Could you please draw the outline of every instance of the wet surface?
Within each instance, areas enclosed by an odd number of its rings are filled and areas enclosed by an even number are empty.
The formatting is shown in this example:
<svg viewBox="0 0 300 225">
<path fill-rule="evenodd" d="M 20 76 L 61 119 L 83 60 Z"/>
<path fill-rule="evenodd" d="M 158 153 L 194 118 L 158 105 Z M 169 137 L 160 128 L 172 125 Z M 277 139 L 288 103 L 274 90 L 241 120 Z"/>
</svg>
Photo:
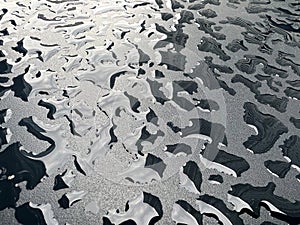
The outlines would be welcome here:
<svg viewBox="0 0 300 225">
<path fill-rule="evenodd" d="M 300 224 L 300 152 L 300 77 L 300 3 L 296 0 L 195 0 L 107 1 L 55 0 L 25 1 L 3 0 L 0 6 L 0 216 L 1 224 L 63 224 L 67 225 L 84 224 L 133 224 L 140 225 L 163 224 L 296 224 Z"/>
</svg>

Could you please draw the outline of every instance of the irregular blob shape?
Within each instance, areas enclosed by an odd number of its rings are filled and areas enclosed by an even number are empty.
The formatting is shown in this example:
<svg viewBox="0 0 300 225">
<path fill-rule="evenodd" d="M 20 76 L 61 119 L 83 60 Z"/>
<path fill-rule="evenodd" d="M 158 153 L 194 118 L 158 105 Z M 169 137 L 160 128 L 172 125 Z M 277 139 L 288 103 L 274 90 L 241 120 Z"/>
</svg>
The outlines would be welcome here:
<svg viewBox="0 0 300 225">
<path fill-rule="evenodd" d="M 54 119 L 54 115 L 56 111 L 56 107 L 52 104 L 43 100 L 40 100 L 38 103 L 38 105 L 44 107 L 49 110 L 48 115 L 47 113 L 47 118 L 51 119 L 52 120 Z"/>
<path fill-rule="evenodd" d="M 278 76 L 282 78 L 287 78 L 288 76 L 288 74 L 286 70 L 281 69 L 271 65 L 266 64 L 268 65 L 265 65 L 263 69 L 262 69 L 264 73 L 275 76 Z"/>
<path fill-rule="evenodd" d="M 266 59 L 263 58 L 259 56 L 251 55 L 244 55 L 244 59 L 239 59 L 237 63 L 235 63 L 236 66 L 239 70 L 248 74 L 253 74 L 256 70 L 256 66 L 260 64 L 266 65 L 267 63 Z"/>
<path fill-rule="evenodd" d="M 158 118 L 154 111 L 150 108 L 149 109 L 149 113 L 147 113 L 146 118 L 147 122 L 150 122 L 156 125 L 158 125 Z"/>
<path fill-rule="evenodd" d="M 177 223 L 175 224 L 192 225 L 201 225 L 203 224 L 202 219 L 203 221 L 203 215 L 186 201 L 184 200 L 178 200 L 173 206 L 172 215 L 172 219 Z"/>
<path fill-rule="evenodd" d="M 243 40 L 238 39 L 234 39 L 234 40 L 226 45 L 226 48 L 232 52 L 238 52 L 240 50 L 247 51 L 248 49 L 244 44 Z"/>
<path fill-rule="evenodd" d="M 284 178 L 290 169 L 291 165 L 291 163 L 286 162 L 277 160 L 275 161 L 268 160 L 264 162 L 264 164 L 271 172 L 272 173 L 277 175 L 278 177 L 283 178 Z"/>
<path fill-rule="evenodd" d="M 183 109 L 187 110 L 188 111 L 192 110 L 194 108 L 194 104 L 185 98 L 178 95 L 184 91 L 190 94 L 191 95 L 193 95 L 193 93 L 197 93 L 198 91 L 198 85 L 196 82 L 192 81 L 184 81 L 180 80 L 182 81 L 174 81 L 173 84 L 173 95 L 172 100 Z"/>
<path fill-rule="evenodd" d="M 23 57 L 27 54 L 28 50 L 27 52 L 27 48 L 26 50 L 23 45 L 23 40 L 25 39 L 21 39 L 21 40 L 17 42 L 17 46 L 16 47 L 12 47 L 13 50 L 23 55 Z"/>
<path fill-rule="evenodd" d="M 209 66 L 209 67 L 211 70 L 217 77 L 220 76 L 220 75 L 214 72 L 215 70 L 215 69 L 222 73 L 232 74 L 234 72 L 231 67 L 225 65 L 221 65 L 213 63 L 213 58 L 210 56 L 205 56 L 204 59 L 205 57 L 205 61 Z"/>
<path fill-rule="evenodd" d="M 222 150 L 218 150 L 218 151 L 213 161 L 210 161 L 201 155 L 200 154 L 200 159 L 205 166 L 210 169 L 215 169 L 219 171 L 219 172 L 223 172 L 230 175 L 237 177 L 241 176 L 241 174 L 249 169 L 250 167 L 247 161 L 243 158 L 226 152 Z"/>
<path fill-rule="evenodd" d="M 145 167 L 146 168 L 150 168 L 156 171 L 160 176 L 161 177 L 163 177 L 163 173 L 166 167 L 166 165 L 161 158 L 157 157 L 154 155 L 149 153 L 146 158 Z"/>
<path fill-rule="evenodd" d="M 130 105 L 133 111 L 137 113 L 139 113 L 138 107 L 139 108 L 141 104 L 139 100 L 135 97 L 129 94 L 125 91 L 124 94 L 127 98 L 128 96 L 129 102 L 130 100 Z"/>
<path fill-rule="evenodd" d="M 194 21 L 199 25 L 198 29 L 204 31 L 206 33 L 211 34 L 209 35 L 218 40 L 225 40 L 226 38 L 225 34 L 214 32 L 212 28 L 213 25 L 215 25 L 217 24 L 208 20 L 198 18 Z M 218 45 L 217 42 L 212 42 L 217 45 Z"/>
<path fill-rule="evenodd" d="M 155 70 L 155 78 L 158 79 L 166 77 L 164 76 L 166 75 L 162 74 L 164 73 L 158 70 Z"/>
<path fill-rule="evenodd" d="M 181 24 L 185 23 L 189 24 L 193 23 L 190 21 L 194 19 L 194 16 L 192 12 L 186 10 L 182 10 L 180 13 L 180 19 L 177 21 Z"/>
<path fill-rule="evenodd" d="M 186 62 L 186 56 L 180 53 L 181 52 L 165 51 L 159 51 L 160 54 L 162 59 L 160 64 L 158 65 L 166 65 L 168 70 L 179 71 L 184 71 Z"/>
<path fill-rule="evenodd" d="M 15 215 L 16 218 L 19 223 L 26 225 L 47 225 L 43 214 L 41 210 L 30 206 L 30 203 L 24 203 L 24 204 L 16 208 Z"/>
<path fill-rule="evenodd" d="M 208 215 L 215 215 L 222 224 L 227 225 L 232 225 L 239 224 L 243 225 L 244 223 L 242 219 L 240 218 L 238 213 L 227 208 L 227 207 L 223 201 L 219 199 L 209 195 L 205 194 L 197 198 L 197 203 L 199 206 L 199 211 L 203 214 L 210 216 Z"/>
<path fill-rule="evenodd" d="M 274 78 L 270 76 L 258 74 L 254 76 L 260 81 L 264 81 L 264 79 L 267 83 L 267 84 L 273 91 L 278 92 L 279 92 L 279 88 L 278 88 L 274 86 L 273 87 Z"/>
<path fill-rule="evenodd" d="M 166 146 L 165 152 L 169 152 L 175 155 L 181 155 L 182 153 L 186 155 L 188 155 L 192 154 L 192 150 L 190 146 L 186 144 L 182 143 L 177 143 L 179 144 L 167 145 Z"/>
<path fill-rule="evenodd" d="M 300 87 L 300 80 L 286 80 L 286 84 L 287 83 L 292 86 L 295 87 Z"/>
<path fill-rule="evenodd" d="M 15 216 L 18 221 L 19 222 L 25 225 L 40 225 L 45 224 L 50 225 L 48 224 L 55 225 L 59 225 L 58 221 L 54 218 L 54 214 L 52 210 L 51 206 L 49 203 L 45 204 L 35 204 L 31 202 L 27 202 L 22 205 L 17 207 L 15 212 Z"/>
<path fill-rule="evenodd" d="M 221 44 L 219 43 L 215 40 L 211 38 L 202 37 L 200 41 L 200 45 L 199 43 L 198 48 L 200 51 L 209 52 L 210 52 L 219 56 L 219 58 L 226 62 L 228 60 L 232 57 L 228 56 L 223 50 L 222 51 Z"/>
<path fill-rule="evenodd" d="M 2 109 L 4 110 L 0 110 L 0 124 L 6 123 L 11 117 L 12 113 L 12 110 L 10 109 Z"/>
<path fill-rule="evenodd" d="M 279 65 L 283 66 L 287 66 L 291 67 L 291 68 L 294 72 L 295 74 L 300 75 L 300 64 L 294 62 L 292 59 L 286 57 L 288 56 L 295 57 L 295 55 L 286 53 L 281 51 L 278 52 L 278 58 L 277 56 L 276 61 Z"/>
<path fill-rule="evenodd" d="M 261 88 L 261 83 L 257 81 L 255 82 L 252 81 L 239 74 L 236 74 L 231 80 L 232 83 L 236 83 L 238 82 L 243 84 L 250 89 L 250 91 L 257 95 L 260 95 L 260 93 L 258 89 L 259 89 L 260 86 Z"/>
<path fill-rule="evenodd" d="M 159 130 L 154 134 L 151 133 L 147 131 L 147 127 L 145 126 L 144 126 L 141 131 L 141 135 L 139 139 L 137 140 L 136 144 L 138 151 L 138 153 L 141 155 L 145 155 L 142 152 L 143 147 L 142 143 L 146 141 L 151 143 L 152 144 L 160 137 L 161 137 L 165 136 L 164 132 L 160 130 Z"/>
<path fill-rule="evenodd" d="M 291 163 L 299 167 L 300 167 L 300 154 L 299 150 L 300 144 L 300 137 L 296 135 L 293 135 L 284 141 L 284 144 L 279 146 L 282 150 L 284 156 L 288 157 L 291 161 Z"/>
<path fill-rule="evenodd" d="M 182 167 L 181 172 L 183 174 L 180 174 L 180 182 L 181 186 L 182 186 L 188 190 L 197 194 L 199 194 L 201 193 L 202 175 L 202 174 L 197 164 L 193 161 L 189 161 Z"/>
<path fill-rule="evenodd" d="M 275 117 L 273 115 L 267 114 L 260 112 L 255 104 L 248 102 L 244 104 L 245 113 L 244 117 L 244 121 L 248 124 L 255 126 L 258 132 L 258 135 L 252 135 L 242 144 L 247 148 L 254 152 L 252 153 L 259 154 L 264 153 L 270 150 L 274 145 L 278 139 L 281 135 L 288 132 L 288 128 Z"/>
<path fill-rule="evenodd" d="M 0 74 L 7 74 L 12 72 L 12 67 L 14 67 L 10 64 L 6 62 L 8 61 L 5 59 L 1 61 L 0 62 Z"/>
<path fill-rule="evenodd" d="M 217 17 L 217 14 L 214 10 L 210 9 L 202 9 L 204 10 L 200 10 L 199 12 L 201 15 L 206 17 L 207 18 L 212 18 Z"/>
<path fill-rule="evenodd" d="M 286 112 L 287 105 L 289 100 L 285 97 L 278 98 L 277 96 L 269 94 L 259 94 L 255 96 L 258 101 L 263 104 L 267 104 L 274 108 L 281 113 Z"/>
<path fill-rule="evenodd" d="M 66 209 L 70 207 L 77 202 L 81 200 L 86 195 L 85 191 L 73 191 L 63 195 L 58 201 L 59 204 L 61 208 Z"/>
<path fill-rule="evenodd" d="M 286 95 L 287 96 L 291 98 L 296 98 L 294 99 L 300 100 L 300 90 L 294 88 L 288 87 L 284 90 L 284 92 Z"/>
<path fill-rule="evenodd" d="M 153 81 L 149 79 L 147 79 L 148 84 L 149 83 L 151 90 L 152 94 L 156 100 L 158 102 L 162 104 L 163 106 L 166 101 L 170 101 L 169 100 L 162 91 L 159 90 L 163 85 L 157 81 Z"/>
<path fill-rule="evenodd" d="M 287 222 L 292 224 L 296 224 L 300 222 L 300 218 L 299 214 L 300 208 L 300 202 L 298 201 L 291 202 L 286 199 L 276 195 L 273 193 L 276 187 L 274 183 L 270 182 L 264 187 L 256 187 L 249 184 L 238 184 L 231 186 L 232 191 L 227 192 L 231 195 L 235 197 L 249 206 L 251 208 L 245 208 L 245 206 L 242 206 L 242 209 L 249 210 L 257 217 L 260 215 L 260 205 L 266 205 L 268 210 L 271 211 L 271 215 L 279 219 Z M 237 207 L 235 203 L 236 202 L 232 202 L 236 207 Z"/>
<path fill-rule="evenodd" d="M 7 207 L 14 207 L 19 198 L 20 188 L 16 185 L 21 182 L 26 181 L 26 189 L 32 189 L 38 185 L 43 177 L 46 176 L 46 170 L 45 166 L 42 161 L 34 160 L 25 156 L 20 149 L 21 145 L 17 142 L 10 145 L 0 153 L 0 160 L 1 176 L 0 183 L 1 181 L 0 189 L 3 188 L 0 192 L 0 196 L 1 200 L 0 208 L 1 210 Z"/>
<path fill-rule="evenodd" d="M 61 174 L 59 174 L 55 176 L 54 185 L 53 190 L 56 191 L 62 189 L 69 188 L 69 187 L 65 182 L 62 177 L 66 174 L 67 170 L 66 170 Z"/>
<path fill-rule="evenodd" d="M 220 175 L 210 175 L 208 179 L 209 181 L 210 182 L 214 184 L 219 184 L 223 183 L 223 177 Z"/>
<path fill-rule="evenodd" d="M 294 126 L 298 129 L 300 129 L 300 119 L 297 119 L 293 117 L 291 117 L 290 120 L 291 124 L 292 122 Z"/>
<path fill-rule="evenodd" d="M 172 18 L 173 18 L 173 15 L 170 13 L 162 13 L 161 15 L 163 20 L 167 21 Z"/>
<path fill-rule="evenodd" d="M 219 110 L 219 106 L 218 103 L 212 100 L 206 99 L 202 99 L 194 106 L 199 107 L 204 110 L 208 110 L 210 112 Z"/>
<path fill-rule="evenodd" d="M 176 25 L 175 26 L 176 30 L 174 31 L 169 31 L 165 28 L 156 23 L 155 26 L 156 26 L 156 30 L 161 33 L 166 35 L 167 36 L 165 39 L 158 41 L 154 47 L 154 49 L 164 47 L 169 43 L 171 43 L 175 45 L 176 52 L 182 49 L 185 45 L 187 41 L 188 37 L 188 35 L 183 32 L 183 29 L 182 29 L 180 24 Z M 175 65 L 177 64 L 172 64 Z"/>
<path fill-rule="evenodd" d="M 25 118 L 23 118 L 19 123 L 20 126 L 24 126 L 26 127 L 28 132 L 35 136 L 37 138 L 43 141 L 47 141 L 50 145 L 44 152 L 38 154 L 37 156 L 43 156 L 48 154 L 53 151 L 56 145 L 55 141 L 49 137 L 43 134 L 44 133 L 46 133 L 46 130 L 45 130 L 38 125 L 34 120 L 32 116 Z"/>
<path fill-rule="evenodd" d="M 82 168 L 78 161 L 77 156 L 73 155 L 74 159 L 74 164 L 77 171 L 86 176 L 87 174 L 86 173 Z"/>
<path fill-rule="evenodd" d="M 14 95 L 17 97 L 18 97 L 24 101 L 28 101 L 28 97 L 31 92 L 32 88 L 32 86 L 26 81 L 24 77 L 27 72 L 28 72 L 29 66 L 26 70 L 25 68 L 25 73 L 22 74 L 12 79 L 13 81 L 13 85 L 11 86 L 11 90 L 14 91 Z"/>
<path fill-rule="evenodd" d="M 11 133 L 10 129 L 6 128 L 0 127 L 0 147 L 1 149 L 2 145 L 8 144 L 10 140 L 11 134 Z"/>
<path fill-rule="evenodd" d="M 3 210 L 9 207 L 12 208 L 16 206 L 16 202 L 19 200 L 19 196 L 21 191 L 21 188 L 17 186 L 10 180 L 6 180 L 6 175 L 2 175 L 3 172 L 1 172 L 0 189 L 0 198 L 1 202 L 0 203 L 0 210 Z M 3 170 L 1 167 L 1 171 Z"/>
</svg>

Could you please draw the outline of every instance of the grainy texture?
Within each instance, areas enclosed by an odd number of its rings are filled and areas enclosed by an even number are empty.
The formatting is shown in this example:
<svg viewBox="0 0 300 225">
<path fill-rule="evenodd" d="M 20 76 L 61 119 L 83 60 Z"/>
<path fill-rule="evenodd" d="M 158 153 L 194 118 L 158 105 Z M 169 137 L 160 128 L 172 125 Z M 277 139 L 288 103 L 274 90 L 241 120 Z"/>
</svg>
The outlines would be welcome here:
<svg viewBox="0 0 300 225">
<path fill-rule="evenodd" d="M 300 5 L 298 0 L 151 0 L 147 1 L 131 0 L 110 1 L 82 0 L 40 0 L 24 1 L 0 0 L 0 220 L 1 225 L 28 224 L 57 224 L 88 225 L 131 224 L 143 225 L 196 224 L 300 224 L 299 184 L 300 146 L 300 27 Z"/>
</svg>

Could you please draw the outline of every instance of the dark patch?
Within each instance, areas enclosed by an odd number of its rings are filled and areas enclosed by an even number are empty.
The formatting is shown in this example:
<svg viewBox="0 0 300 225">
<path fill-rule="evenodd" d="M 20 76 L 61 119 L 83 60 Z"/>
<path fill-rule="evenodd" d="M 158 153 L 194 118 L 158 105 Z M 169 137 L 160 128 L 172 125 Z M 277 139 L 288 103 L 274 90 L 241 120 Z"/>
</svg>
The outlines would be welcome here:
<svg viewBox="0 0 300 225">
<path fill-rule="evenodd" d="M 3 145 L 8 144 L 8 142 L 6 136 L 8 135 L 8 131 L 7 128 L 0 127 L 0 149 Z"/>
<path fill-rule="evenodd" d="M 63 177 L 66 174 L 67 170 L 66 170 L 61 174 L 59 174 L 55 176 L 54 185 L 53 190 L 55 191 L 67 188 L 69 188 L 69 186 L 64 182 Z"/>
<path fill-rule="evenodd" d="M 276 187 L 273 182 L 269 182 L 266 187 L 256 187 L 249 184 L 238 184 L 231 186 L 232 190 L 228 192 L 228 193 L 241 199 L 250 205 L 253 211 L 254 212 L 250 212 L 246 209 L 244 209 L 246 212 L 253 213 L 257 219 L 260 215 L 260 206 L 266 204 L 261 201 L 268 201 L 274 206 L 281 211 L 286 215 L 274 212 L 267 207 L 268 210 L 271 211 L 271 215 L 278 219 L 283 220 L 291 224 L 298 224 L 300 221 L 300 202 L 298 201 L 291 202 L 286 199 L 276 195 L 273 193 Z"/>
<path fill-rule="evenodd" d="M 158 102 L 163 105 L 167 101 L 169 101 L 169 99 L 165 96 L 163 92 L 159 90 L 163 85 L 157 81 L 153 81 L 149 79 L 147 79 L 148 84 L 149 83 L 152 95 L 153 95 L 157 102 Z"/>
<path fill-rule="evenodd" d="M 190 146 L 186 144 L 182 143 L 177 143 L 179 144 L 167 145 L 165 146 L 167 147 L 166 151 L 171 153 L 175 155 L 182 152 L 186 154 L 187 155 L 193 154 L 192 153 L 192 151 Z"/>
<path fill-rule="evenodd" d="M 222 182 L 223 184 L 223 180 L 224 181 L 222 176 L 220 175 L 210 175 L 208 179 L 208 180 L 213 181 L 215 181 L 221 184 Z"/>
<path fill-rule="evenodd" d="M 6 123 L 5 122 L 5 118 L 7 115 L 7 113 L 8 109 L 2 109 L 4 110 L 0 110 L 0 124 Z"/>
<path fill-rule="evenodd" d="M 228 43 L 226 47 L 229 51 L 234 52 L 236 52 L 240 50 L 247 51 L 248 49 L 244 44 L 243 40 L 237 39 L 232 40 L 230 43 Z"/>
<path fill-rule="evenodd" d="M 118 72 L 110 76 L 110 87 L 112 90 L 114 86 L 117 78 L 123 75 L 125 75 L 126 71 L 120 71 L 122 72 Z"/>
<path fill-rule="evenodd" d="M 281 161 L 275 160 L 277 161 L 268 160 L 264 162 L 264 164 L 271 172 L 276 174 L 277 175 L 281 178 L 284 178 L 290 169 L 291 165 L 291 164 L 287 162 Z"/>
<path fill-rule="evenodd" d="M 217 24 L 211 21 L 199 18 L 198 18 L 194 21 L 199 25 L 198 28 L 199 30 L 203 31 L 208 34 L 214 38 L 215 38 L 218 40 L 225 40 L 226 38 L 226 36 L 224 34 L 215 32 L 213 31 L 212 26 L 216 25 Z M 208 40 L 207 38 L 208 43 L 205 43 L 210 46 L 207 48 L 220 48 L 220 44 L 215 41 L 210 41 L 214 39 L 209 38 Z M 207 52 L 209 51 L 218 55 L 217 53 L 213 52 L 214 51 L 220 52 L 219 51 L 221 50 L 215 50 L 210 49 L 206 50 L 203 50 Z M 221 56 L 226 58 L 230 57 L 225 55 L 225 56 Z M 212 44 L 218 45 L 216 46 L 212 46 Z M 222 55 L 223 55 L 226 53 L 222 52 Z M 209 43 L 209 41 L 211 42 L 213 43 Z M 204 46 L 203 47 L 204 49 Z"/>
<path fill-rule="evenodd" d="M 119 224 L 120 225 L 137 225 L 134 220 L 130 219 L 128 220 L 127 220 Z"/>
<path fill-rule="evenodd" d="M 169 19 L 173 18 L 173 15 L 170 13 L 162 13 L 161 16 L 164 21 L 168 21 Z"/>
<path fill-rule="evenodd" d="M 267 114 L 260 112 L 255 104 L 248 102 L 247 101 L 244 105 L 245 112 L 244 119 L 245 122 L 256 127 L 258 131 L 258 135 L 251 135 L 246 142 L 243 143 L 245 147 L 251 150 L 256 154 L 264 153 L 270 150 L 274 145 L 280 136 L 284 133 L 288 133 L 288 128 L 275 117 L 273 115 Z"/>
<path fill-rule="evenodd" d="M 43 213 L 40 209 L 30 207 L 29 203 L 28 202 L 16 208 L 15 215 L 16 218 L 18 222 L 24 225 L 47 225 Z"/>
<path fill-rule="evenodd" d="M 74 124 L 73 120 L 71 120 L 69 116 L 65 115 L 64 116 L 67 120 L 68 121 L 71 134 L 74 135 L 81 137 L 81 135 L 80 134 L 76 132 L 75 127 L 75 122 Z"/>
<path fill-rule="evenodd" d="M 300 100 L 300 90 L 289 87 L 287 87 L 284 91 L 284 92 L 286 95 L 287 96 L 293 98 L 297 98 L 295 99 Z"/>
<path fill-rule="evenodd" d="M 226 152 L 222 150 L 219 150 L 213 161 L 214 162 L 222 165 L 233 170 L 237 174 L 238 178 L 243 172 L 247 171 L 250 167 L 247 161 L 243 158 Z"/>
<path fill-rule="evenodd" d="M 202 176 L 202 174 L 197 164 L 193 161 L 188 161 L 183 168 L 183 173 L 187 175 L 189 179 L 193 182 L 196 188 L 199 192 L 201 192 Z"/>
<path fill-rule="evenodd" d="M 207 18 L 212 18 L 217 17 L 217 14 L 214 10 L 210 9 L 202 9 L 204 10 L 200 10 L 199 12 L 201 15 L 206 17 Z"/>
<path fill-rule="evenodd" d="M 162 159 L 152 154 L 148 153 L 147 158 L 146 156 L 145 168 L 150 168 L 154 170 L 158 173 L 160 177 L 163 177 L 163 173 L 166 168 L 166 164 L 164 163 Z"/>
<path fill-rule="evenodd" d="M 27 52 L 27 48 L 26 50 L 23 45 L 23 40 L 25 39 L 21 39 L 21 40 L 17 42 L 17 46 L 16 47 L 12 47 L 13 50 L 23 55 L 24 56 L 26 55 L 28 51 Z"/>
<path fill-rule="evenodd" d="M 118 140 L 117 136 L 115 135 L 114 130 L 115 130 L 117 126 L 114 124 L 113 125 L 110 129 L 109 132 L 111 139 L 109 143 L 107 144 L 109 145 L 113 143 L 116 143 Z"/>
<path fill-rule="evenodd" d="M 200 198 L 196 199 L 206 203 L 220 211 L 232 224 L 238 224 L 242 225 L 244 224 L 243 220 L 239 217 L 239 213 L 235 211 L 228 209 L 224 202 L 221 200 L 212 196 L 205 194 L 205 195 L 198 197 Z M 218 217 L 216 216 L 218 215 L 212 215 L 215 218 L 221 223 L 222 223 Z M 205 215 L 210 216 L 211 216 L 211 214 L 204 213 Z"/>
<path fill-rule="evenodd" d="M 28 153 L 26 153 L 30 156 L 34 156 L 35 158 L 40 157 L 46 156 L 54 150 L 56 145 L 54 140 L 53 140 L 42 133 L 46 133 L 46 131 L 37 125 L 33 120 L 32 116 L 29 117 L 25 118 L 23 118 L 18 124 L 21 126 L 25 126 L 28 132 L 35 136 L 37 138 L 43 141 L 47 141 L 50 145 L 46 150 L 42 152 L 35 155 Z"/>
<path fill-rule="evenodd" d="M 38 103 L 38 105 L 44 107 L 50 111 L 47 114 L 47 118 L 50 118 L 48 119 L 54 120 L 54 115 L 56 111 L 56 107 L 52 104 L 43 100 L 40 100 Z"/>
<path fill-rule="evenodd" d="M 77 171 L 86 176 L 86 173 L 81 167 L 77 160 L 77 157 L 74 155 L 73 154 L 74 160 L 74 164 Z"/>
<path fill-rule="evenodd" d="M 0 61 L 0 74 L 7 74 L 13 72 L 11 71 L 13 66 L 11 64 L 7 63 L 7 59 L 3 59 L 5 60 Z"/>
<path fill-rule="evenodd" d="M 159 41 L 155 44 L 154 49 L 165 47 L 166 45 L 170 43 L 175 45 L 175 49 L 176 51 L 180 51 L 185 45 L 187 41 L 188 37 L 188 35 L 184 33 L 182 28 L 181 25 L 182 24 L 175 24 L 175 27 L 176 31 L 168 31 L 167 29 L 160 25 L 156 23 L 156 30 L 161 33 L 165 34 L 167 37 L 164 39 Z"/>
<path fill-rule="evenodd" d="M 31 159 L 25 156 L 24 151 L 20 150 L 21 144 L 17 142 L 10 145 L 0 153 L 0 173 L 1 177 L 0 182 L 0 211 L 8 207 L 15 207 L 18 200 L 21 189 L 15 185 L 21 182 L 26 181 L 26 188 L 31 190 L 39 184 L 44 176 L 46 176 L 46 169 L 44 164 L 40 161 Z M 10 179 L 7 177 L 14 175 L 14 178 Z"/>
<path fill-rule="evenodd" d="M 206 99 L 202 99 L 194 106 L 199 107 L 204 110 L 209 110 L 211 113 L 211 111 L 215 111 L 219 110 L 219 106 L 218 103 L 212 100 Z"/>
<path fill-rule="evenodd" d="M 230 59 L 231 57 L 226 54 L 222 49 L 221 44 L 216 41 L 216 40 L 212 38 L 202 37 L 199 45 L 198 46 L 199 51 L 210 52 L 217 55 L 218 57 L 224 61 L 226 61 Z"/>
<path fill-rule="evenodd" d="M 276 92 L 279 92 L 279 88 L 278 88 L 274 86 L 273 87 L 274 78 L 270 76 L 258 74 L 254 76 L 260 81 L 266 81 L 268 86 L 271 89 Z"/>
<path fill-rule="evenodd" d="M 13 85 L 11 86 L 11 90 L 14 91 L 14 96 L 15 96 L 27 102 L 28 101 L 28 97 L 32 89 L 31 85 L 25 81 L 24 77 L 27 72 L 28 72 L 29 68 L 30 67 L 27 67 L 24 73 L 12 79 L 13 81 Z"/>
<path fill-rule="evenodd" d="M 176 201 L 176 203 L 177 204 L 192 216 L 193 216 L 199 225 L 203 225 L 202 221 L 203 219 L 203 215 L 197 210 L 187 202 L 184 200 L 180 200 Z"/>
<path fill-rule="evenodd" d="M 300 150 L 299 152 L 300 146 L 300 137 L 296 135 L 293 135 L 284 141 L 284 144 L 279 146 L 282 150 L 284 156 L 286 156 L 291 159 L 291 163 L 300 167 Z"/>
<path fill-rule="evenodd" d="M 59 204 L 61 208 L 66 209 L 70 207 L 70 203 L 68 198 L 65 193 L 58 201 Z"/>
<path fill-rule="evenodd" d="M 150 58 L 149 56 L 140 49 L 138 47 L 139 59 L 139 65 L 142 66 L 144 64 L 149 62 Z"/>
<path fill-rule="evenodd" d="M 159 51 L 160 55 L 161 53 L 162 60 L 160 64 L 158 65 L 166 65 L 168 70 L 179 71 L 184 71 L 185 67 L 186 60 L 186 56 L 182 54 L 179 52 L 173 52 L 169 50 L 167 51 Z"/>
<path fill-rule="evenodd" d="M 153 225 L 161 219 L 163 215 L 163 208 L 160 199 L 158 197 L 146 192 L 143 192 L 143 197 L 144 195 L 143 202 L 150 205 L 158 214 L 158 216 L 154 217 L 150 220 L 149 225 Z"/>
<path fill-rule="evenodd" d="M 158 79 L 166 77 L 165 76 L 161 71 L 157 70 L 155 70 L 155 78 Z"/>
<path fill-rule="evenodd" d="M 124 95 L 129 99 L 131 108 L 134 112 L 139 113 L 138 107 L 139 108 L 141 104 L 139 100 L 135 97 L 129 94 L 128 94 L 125 90 Z"/>
<path fill-rule="evenodd" d="M 267 63 L 267 61 L 263 58 L 259 56 L 249 55 L 244 55 L 244 59 L 239 59 L 237 63 L 235 63 L 236 66 L 239 70 L 248 74 L 253 74 L 256 70 L 256 66 L 261 63 L 264 65 L 268 64 Z"/>
<path fill-rule="evenodd" d="M 300 129 L 300 119 L 297 119 L 293 117 L 291 117 L 290 120 L 291 124 L 292 122 L 294 126 L 298 129 Z"/>
<path fill-rule="evenodd" d="M 148 109 L 151 110 L 147 113 L 146 118 L 147 122 L 150 122 L 158 126 L 158 118 L 154 111 L 150 108 Z"/>
</svg>

